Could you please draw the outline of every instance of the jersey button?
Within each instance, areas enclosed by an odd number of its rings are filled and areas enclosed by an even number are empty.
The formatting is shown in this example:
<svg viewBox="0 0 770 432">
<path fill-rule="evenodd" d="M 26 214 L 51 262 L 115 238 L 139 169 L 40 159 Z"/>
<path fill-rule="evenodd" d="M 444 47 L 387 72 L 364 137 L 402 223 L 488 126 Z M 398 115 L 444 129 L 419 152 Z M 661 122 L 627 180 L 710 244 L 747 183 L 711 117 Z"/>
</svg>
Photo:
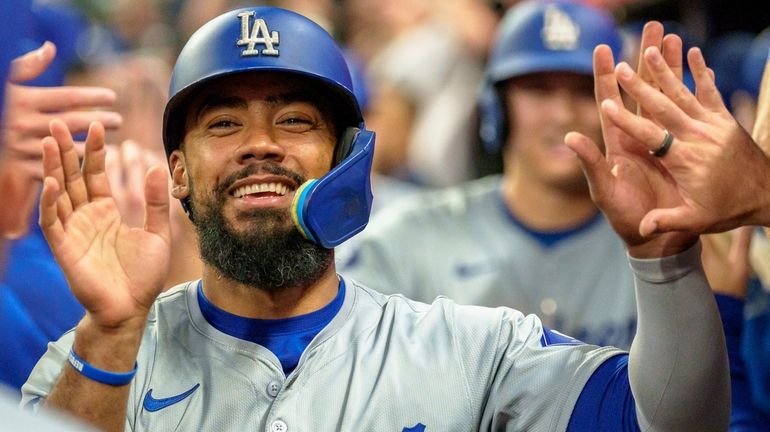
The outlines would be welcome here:
<svg viewBox="0 0 770 432">
<path fill-rule="evenodd" d="M 282 386 L 282 383 L 278 381 L 271 381 L 267 386 L 267 392 L 269 396 L 273 398 L 277 396 Z"/>
<path fill-rule="evenodd" d="M 288 428 L 285 422 L 281 420 L 276 420 L 271 423 L 271 432 L 287 432 Z"/>
</svg>

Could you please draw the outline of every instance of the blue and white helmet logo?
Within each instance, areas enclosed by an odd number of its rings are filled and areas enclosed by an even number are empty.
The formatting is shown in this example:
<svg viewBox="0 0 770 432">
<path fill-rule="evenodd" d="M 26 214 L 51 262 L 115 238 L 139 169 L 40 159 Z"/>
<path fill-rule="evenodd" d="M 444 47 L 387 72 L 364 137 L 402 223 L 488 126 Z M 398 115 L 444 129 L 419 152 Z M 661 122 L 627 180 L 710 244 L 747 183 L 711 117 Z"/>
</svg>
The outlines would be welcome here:
<svg viewBox="0 0 770 432">
<path fill-rule="evenodd" d="M 541 36 L 545 46 L 549 49 L 567 51 L 574 50 L 578 44 L 580 33 L 580 29 L 578 25 L 570 16 L 555 5 L 548 5 L 544 12 L 544 25 L 541 31 Z"/>
<path fill-rule="evenodd" d="M 255 16 L 255 12 L 251 11 L 238 13 L 241 23 L 241 33 L 240 38 L 236 43 L 237 46 L 247 46 L 241 53 L 242 57 L 263 55 L 268 56 L 279 56 L 279 51 L 276 47 L 279 43 L 279 33 L 276 31 L 269 31 L 267 24 L 264 19 L 258 18 L 254 19 L 253 26 L 250 27 L 250 18 Z M 261 50 L 256 48 L 258 44 L 265 46 Z"/>
</svg>

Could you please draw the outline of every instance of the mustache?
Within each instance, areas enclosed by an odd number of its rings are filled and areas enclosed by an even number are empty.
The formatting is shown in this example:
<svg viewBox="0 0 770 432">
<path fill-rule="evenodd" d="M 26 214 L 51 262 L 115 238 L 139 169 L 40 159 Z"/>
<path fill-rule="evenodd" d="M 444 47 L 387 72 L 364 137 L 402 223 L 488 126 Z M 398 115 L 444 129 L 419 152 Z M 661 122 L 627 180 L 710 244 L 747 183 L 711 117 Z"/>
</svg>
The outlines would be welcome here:
<svg viewBox="0 0 770 432">
<path fill-rule="evenodd" d="M 237 181 L 252 175 L 263 174 L 269 174 L 281 176 L 288 178 L 298 186 L 306 182 L 307 178 L 298 173 L 272 162 L 268 162 L 258 165 L 249 165 L 229 175 L 220 182 L 214 190 L 217 195 L 223 194 Z"/>
</svg>

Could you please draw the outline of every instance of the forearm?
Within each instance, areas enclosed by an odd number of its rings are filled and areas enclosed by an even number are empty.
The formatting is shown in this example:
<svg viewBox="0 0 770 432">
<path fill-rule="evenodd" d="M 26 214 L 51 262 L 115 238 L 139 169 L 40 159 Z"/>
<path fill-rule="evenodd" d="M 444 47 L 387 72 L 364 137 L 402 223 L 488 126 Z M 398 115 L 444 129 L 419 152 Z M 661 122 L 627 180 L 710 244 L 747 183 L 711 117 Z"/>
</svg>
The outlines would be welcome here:
<svg viewBox="0 0 770 432">
<path fill-rule="evenodd" d="M 124 431 L 126 414 L 130 383 L 123 385 L 110 385 L 101 383 L 82 375 L 68 361 L 46 401 L 46 406 L 51 406 L 68 412 L 106 431 Z M 72 349 L 81 358 L 91 366 L 115 373 L 125 373 L 134 369 L 144 326 L 135 325 L 131 328 L 112 329 L 108 330 L 96 328 L 87 315 L 76 327 L 75 339 Z"/>
<path fill-rule="evenodd" d="M 629 377 L 642 430 L 680 431 L 727 430 L 730 410 L 730 390 L 728 366 L 724 335 L 715 302 L 700 264 L 700 245 L 682 253 L 659 260 L 630 260 L 636 276 L 636 290 L 638 309 L 638 325 L 636 337 L 631 347 L 629 363 Z"/>
</svg>

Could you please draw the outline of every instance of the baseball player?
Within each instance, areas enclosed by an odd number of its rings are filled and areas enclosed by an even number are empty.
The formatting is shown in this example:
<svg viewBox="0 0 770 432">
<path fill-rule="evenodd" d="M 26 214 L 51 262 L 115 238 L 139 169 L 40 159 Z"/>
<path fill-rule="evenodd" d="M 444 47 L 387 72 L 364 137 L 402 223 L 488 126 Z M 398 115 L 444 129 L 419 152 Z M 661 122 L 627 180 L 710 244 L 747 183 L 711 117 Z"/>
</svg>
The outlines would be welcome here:
<svg viewBox="0 0 770 432">
<path fill-rule="evenodd" d="M 601 141 L 601 129 L 593 95 L 592 52 L 596 44 L 607 43 L 619 54 L 622 42 L 611 17 L 601 10 L 575 3 L 525 2 L 510 9 L 501 23 L 487 70 L 491 100 L 483 100 L 484 119 L 494 118 L 490 113 L 502 111 L 502 118 L 492 127 L 498 136 L 489 139 L 503 143 L 504 175 L 484 178 L 456 188 L 400 201 L 371 223 L 358 239 L 360 246 L 342 266 L 342 272 L 383 292 L 401 291 L 407 297 L 427 302 L 442 294 L 462 304 L 513 307 L 525 313 L 537 313 L 545 324 L 589 343 L 629 348 L 637 321 L 631 269 L 627 266 L 625 246 L 590 198 L 588 187 L 575 154 L 563 144 L 564 134 L 577 129 Z"/>
<path fill-rule="evenodd" d="M 23 405 L 34 407 L 49 406 L 67 410 L 107 430 L 420 431 L 515 430 L 724 430 L 729 414 L 729 387 L 723 337 L 715 305 L 699 264 L 697 236 L 671 233 L 645 241 L 635 232 L 643 210 L 676 192 L 662 182 L 656 191 L 622 171 L 617 179 L 597 165 L 593 167 L 593 190 L 624 190 L 624 195 L 598 201 L 626 243 L 637 286 L 639 328 L 631 352 L 583 344 L 543 327 L 538 318 L 512 309 L 461 306 L 442 298 L 429 305 L 378 293 L 336 273 L 332 248 L 364 228 L 370 207 L 369 174 L 374 136 L 363 124 L 342 54 L 329 35 L 308 19 L 284 9 L 253 7 L 227 12 L 204 25 L 187 42 L 176 63 L 164 119 L 164 138 L 176 198 L 181 200 L 198 230 L 205 267 L 201 279 L 182 284 L 159 296 L 169 260 L 168 197 L 163 170 L 156 166 L 147 173 L 145 228 L 131 230 L 120 222 L 103 169 L 103 129 L 96 123 L 90 129 L 82 171 L 71 151 L 71 137 L 62 122 L 52 122 L 51 137 L 44 140 L 46 178 L 41 201 L 41 226 L 78 299 L 88 312 L 75 329 L 50 346 L 23 388 Z M 651 161 L 652 155 L 625 153 L 616 141 L 606 141 L 608 154 Z M 601 99 L 618 96 L 614 81 L 601 80 L 596 92 Z M 655 163 L 636 173 L 648 180 L 661 180 Z"/>
</svg>

